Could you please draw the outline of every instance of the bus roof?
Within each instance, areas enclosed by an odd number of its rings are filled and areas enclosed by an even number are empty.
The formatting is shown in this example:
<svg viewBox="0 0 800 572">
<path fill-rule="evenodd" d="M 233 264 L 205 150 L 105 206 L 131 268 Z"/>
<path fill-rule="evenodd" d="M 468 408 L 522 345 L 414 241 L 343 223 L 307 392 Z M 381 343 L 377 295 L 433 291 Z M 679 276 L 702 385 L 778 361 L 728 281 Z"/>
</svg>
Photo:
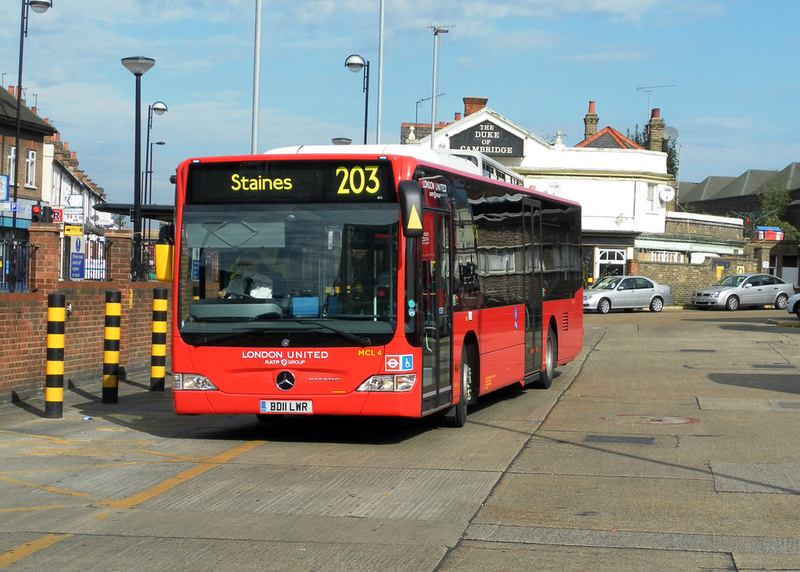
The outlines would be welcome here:
<svg viewBox="0 0 800 572">
<path fill-rule="evenodd" d="M 306 145 L 282 147 L 269 150 L 263 154 L 267 155 L 316 154 L 341 155 L 403 156 L 412 157 L 422 162 L 441 165 L 472 174 L 483 175 L 481 169 L 468 159 L 458 157 L 443 149 L 433 149 L 416 145 L 386 144 L 366 145 Z"/>
<path fill-rule="evenodd" d="M 418 145 L 388 144 L 374 144 L 372 145 L 305 145 L 281 147 L 266 151 L 263 155 L 309 155 L 313 154 L 387 156 L 399 156 L 412 157 L 421 162 L 456 169 L 468 174 L 492 179 L 498 183 L 513 186 L 530 194 L 567 204 L 580 205 L 576 201 L 552 195 L 524 186 L 522 177 L 504 165 L 481 153 L 473 151 L 434 149 Z M 491 165 L 496 172 L 493 177 L 487 173 L 486 165 Z M 477 158 L 479 165 L 475 163 L 471 158 Z M 501 179 L 497 173 L 503 174 Z"/>
</svg>

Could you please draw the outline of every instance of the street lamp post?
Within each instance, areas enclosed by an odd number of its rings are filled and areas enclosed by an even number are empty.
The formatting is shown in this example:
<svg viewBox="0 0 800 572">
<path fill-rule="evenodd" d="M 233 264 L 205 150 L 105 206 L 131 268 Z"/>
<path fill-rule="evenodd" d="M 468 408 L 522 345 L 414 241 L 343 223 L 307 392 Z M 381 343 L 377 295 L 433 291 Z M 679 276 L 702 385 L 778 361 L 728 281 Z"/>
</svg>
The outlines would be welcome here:
<svg viewBox="0 0 800 572">
<path fill-rule="evenodd" d="M 152 204 L 152 189 L 153 167 L 153 146 L 155 145 L 162 146 L 166 144 L 164 141 L 156 141 L 149 143 L 149 167 L 146 172 L 148 173 L 147 192 L 144 198 L 147 204 Z"/>
<path fill-rule="evenodd" d="M 147 154 L 145 162 L 145 178 L 146 190 L 143 197 L 144 204 L 152 205 L 152 191 L 153 169 L 153 146 L 156 145 L 162 146 L 166 144 L 164 141 L 154 141 L 147 144 Z M 152 226 L 150 217 L 147 220 L 147 230 L 146 237 L 148 241 L 152 240 L 151 231 Z"/>
<path fill-rule="evenodd" d="M 148 181 L 148 174 L 150 171 L 150 158 L 152 151 L 152 146 L 150 143 L 150 133 L 152 128 L 153 114 L 162 115 L 168 111 L 167 105 L 161 101 L 157 101 L 148 107 L 148 118 L 145 151 L 146 149 L 145 162 L 145 167 L 142 200 L 149 202 L 148 196 L 151 192 L 150 187 L 152 183 L 152 178 Z M 158 143 L 163 145 L 163 142 Z"/>
<path fill-rule="evenodd" d="M 436 119 L 437 95 L 438 69 L 438 48 L 439 42 L 438 38 L 439 34 L 444 34 L 448 33 L 448 29 L 443 27 L 433 27 L 434 39 L 434 51 L 433 74 L 432 101 L 432 112 L 430 141 L 431 143 L 431 149 L 434 149 L 434 138 Z"/>
<path fill-rule="evenodd" d="M 29 7 L 37 13 L 43 13 L 52 7 L 52 0 L 22 0 L 21 7 L 20 42 L 18 68 L 18 76 L 16 92 L 17 97 L 15 127 L 15 140 L 13 170 L 8 174 L 13 176 L 13 203 L 17 203 L 19 182 L 19 175 L 18 171 L 20 152 L 21 122 L 22 94 L 22 84 L 24 40 L 27 35 L 27 28 L 29 12 Z M 17 277 L 17 265 L 13 264 L 9 283 L 11 288 L 15 290 Z M 17 210 L 12 210 L 12 240 L 16 241 L 17 217 Z"/>
<path fill-rule="evenodd" d="M 141 229 L 141 136 L 141 76 L 149 70 L 155 63 L 154 59 L 140 56 L 124 58 L 121 61 L 123 66 L 134 74 L 135 78 L 135 143 L 134 166 L 134 210 L 132 219 L 133 225 L 133 250 L 131 262 L 131 281 L 141 281 L 141 250 L 142 242 Z"/>
<path fill-rule="evenodd" d="M 369 98 L 369 60 L 364 60 L 364 58 L 357 54 L 353 54 L 348 57 L 345 62 L 345 66 L 353 72 L 356 73 L 364 69 L 363 82 L 363 87 L 362 91 L 366 94 L 365 99 L 364 141 L 367 145 L 368 116 Z"/>
</svg>

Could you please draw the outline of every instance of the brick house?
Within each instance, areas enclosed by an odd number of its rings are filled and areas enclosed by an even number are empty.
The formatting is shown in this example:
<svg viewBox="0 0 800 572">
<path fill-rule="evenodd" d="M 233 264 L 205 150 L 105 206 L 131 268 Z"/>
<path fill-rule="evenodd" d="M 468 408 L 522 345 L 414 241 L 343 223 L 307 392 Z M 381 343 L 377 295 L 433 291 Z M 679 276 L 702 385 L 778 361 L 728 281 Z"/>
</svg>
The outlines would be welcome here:
<svg viewBox="0 0 800 572">
<path fill-rule="evenodd" d="M 8 90 L 0 89 L 0 169 L 0 175 L 5 183 L 7 176 L 7 199 L 4 192 L 0 199 L 0 241 L 26 240 L 25 232 L 31 221 L 31 207 L 43 199 L 44 175 L 50 167 L 44 163 L 45 144 L 58 130 L 36 114 L 36 108 L 29 108 L 23 103 L 20 112 L 20 146 L 22 150 L 18 160 L 16 173 L 12 172 L 16 151 L 16 128 L 17 106 L 16 88 L 12 86 Z M 12 207 L 14 186 L 18 181 L 16 218 Z"/>
</svg>

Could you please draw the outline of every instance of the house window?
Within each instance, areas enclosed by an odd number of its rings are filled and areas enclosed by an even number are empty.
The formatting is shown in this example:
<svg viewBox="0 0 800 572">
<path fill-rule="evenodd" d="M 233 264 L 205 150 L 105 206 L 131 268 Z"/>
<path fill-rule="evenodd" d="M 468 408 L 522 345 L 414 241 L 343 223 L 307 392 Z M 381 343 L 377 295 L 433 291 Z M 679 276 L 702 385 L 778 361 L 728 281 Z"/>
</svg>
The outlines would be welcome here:
<svg viewBox="0 0 800 572">
<path fill-rule="evenodd" d="M 595 264 L 595 278 L 601 278 L 610 275 L 620 275 L 624 274 L 626 258 L 624 249 L 598 249 Z"/>
<path fill-rule="evenodd" d="M 650 204 L 650 210 L 653 211 L 657 210 L 659 206 L 659 202 L 657 190 L 657 185 L 653 184 L 648 184 L 648 200 Z"/>
<path fill-rule="evenodd" d="M 32 150 L 28 150 L 26 153 L 25 176 L 25 187 L 36 187 L 36 151 Z"/>
<path fill-rule="evenodd" d="M 16 147 L 9 147 L 9 150 L 7 160 L 7 171 L 9 178 L 8 185 L 16 185 L 16 173 L 14 167 L 15 160 L 16 154 Z"/>
</svg>

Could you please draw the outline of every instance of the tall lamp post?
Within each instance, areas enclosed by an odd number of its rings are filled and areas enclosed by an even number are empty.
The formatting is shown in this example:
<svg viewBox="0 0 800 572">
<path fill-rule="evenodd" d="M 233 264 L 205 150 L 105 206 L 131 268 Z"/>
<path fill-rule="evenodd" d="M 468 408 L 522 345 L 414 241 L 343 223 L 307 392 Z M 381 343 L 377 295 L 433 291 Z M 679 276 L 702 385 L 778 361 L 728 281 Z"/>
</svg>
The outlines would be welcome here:
<svg viewBox="0 0 800 572">
<path fill-rule="evenodd" d="M 17 203 L 19 182 L 18 170 L 20 153 L 21 121 L 22 95 L 22 85 L 24 40 L 27 35 L 27 28 L 29 12 L 29 7 L 37 13 L 43 13 L 52 7 L 52 0 L 22 0 L 21 7 L 20 40 L 18 70 L 18 78 L 16 90 L 17 97 L 15 127 L 15 141 L 13 167 L 9 174 L 13 176 L 13 203 Z M 12 210 L 12 240 L 16 240 L 17 218 L 17 210 Z M 12 264 L 10 280 L 11 289 L 16 287 L 17 273 L 16 264 Z"/>
<path fill-rule="evenodd" d="M 166 144 L 164 141 L 154 141 L 147 144 L 147 154 L 145 162 L 145 181 L 146 189 L 143 196 L 143 202 L 146 204 L 152 204 L 152 191 L 153 169 L 153 146 L 156 145 L 162 146 Z M 148 241 L 152 240 L 151 233 L 151 219 L 147 218 L 147 231 L 146 236 Z"/>
<path fill-rule="evenodd" d="M 348 57 L 345 62 L 345 66 L 353 72 L 356 73 L 364 69 L 363 81 L 363 87 L 362 91 L 366 94 L 365 99 L 364 141 L 367 145 L 368 114 L 369 100 L 369 60 L 365 60 L 361 55 L 353 54 Z"/>
<path fill-rule="evenodd" d="M 147 186 L 147 191 L 145 196 L 143 197 L 147 205 L 148 204 L 152 204 L 152 189 L 153 167 L 153 146 L 155 145 L 162 146 L 166 144 L 164 141 L 155 141 L 150 143 L 149 144 L 149 167 L 146 171 L 148 177 Z"/>
<path fill-rule="evenodd" d="M 134 166 L 134 210 L 132 219 L 133 225 L 133 250 L 131 262 L 131 281 L 141 281 L 141 253 L 142 239 L 141 232 L 142 228 L 141 221 L 141 98 L 141 76 L 149 70 L 155 63 L 155 59 L 139 56 L 121 59 L 122 65 L 135 75 L 135 143 Z"/>
<path fill-rule="evenodd" d="M 439 34 L 444 34 L 448 33 L 448 29 L 443 27 L 433 27 L 434 39 L 434 51 L 433 74 L 432 101 L 431 138 L 431 149 L 434 149 L 434 138 L 436 119 L 437 95 L 438 69 L 438 50 L 439 42 L 438 38 Z"/>
<path fill-rule="evenodd" d="M 152 176 L 148 181 L 148 173 L 151 173 L 150 169 L 151 162 L 152 146 L 150 143 L 150 133 L 152 128 L 153 114 L 162 115 L 168 111 L 167 105 L 163 101 L 158 101 L 148 106 L 148 119 L 146 135 L 146 143 L 145 147 L 146 153 L 145 158 L 144 189 L 142 197 L 143 201 L 149 202 L 148 196 L 151 192 L 150 187 L 152 183 Z M 164 142 L 159 142 L 160 145 L 164 145 Z"/>
</svg>

